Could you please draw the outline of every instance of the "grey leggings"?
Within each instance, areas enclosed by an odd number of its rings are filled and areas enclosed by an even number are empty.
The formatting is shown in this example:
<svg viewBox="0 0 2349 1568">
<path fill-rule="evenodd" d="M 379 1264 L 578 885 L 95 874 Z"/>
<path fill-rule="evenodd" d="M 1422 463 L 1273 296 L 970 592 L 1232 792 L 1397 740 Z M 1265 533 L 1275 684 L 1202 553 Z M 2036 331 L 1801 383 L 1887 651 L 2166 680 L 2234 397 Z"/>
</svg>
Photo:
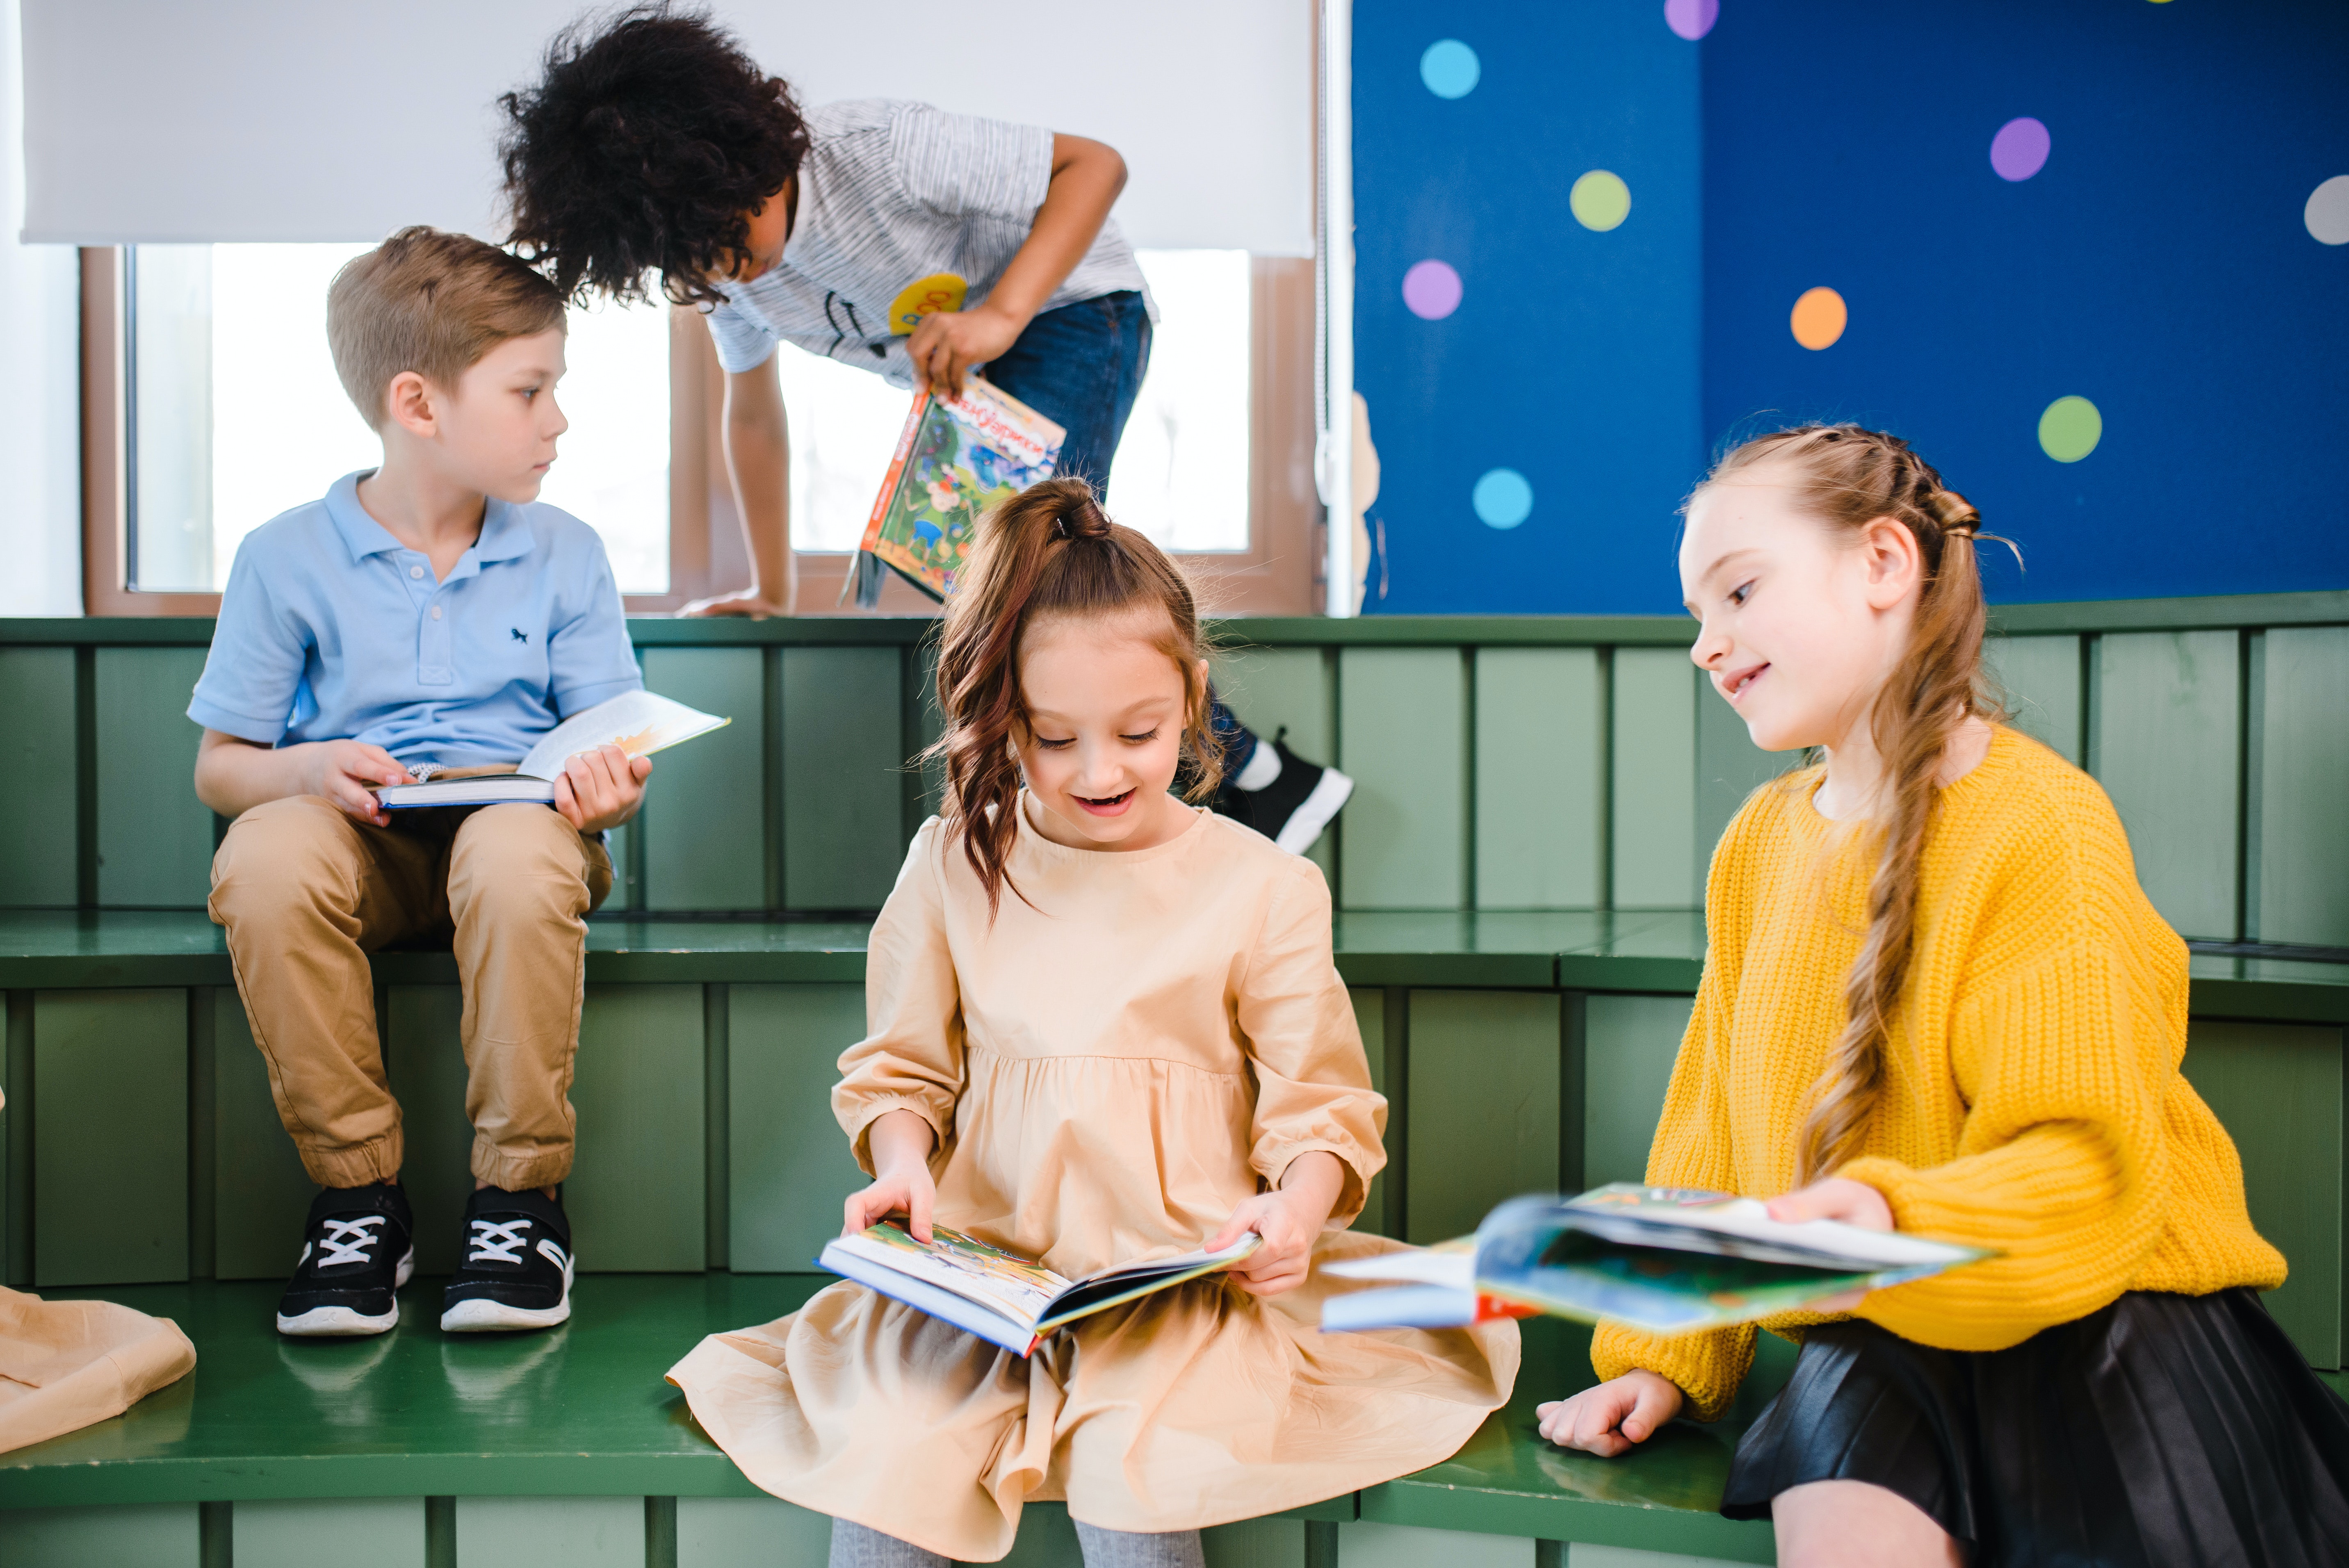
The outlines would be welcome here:
<svg viewBox="0 0 2349 1568">
<path fill-rule="evenodd" d="M 1086 1568 L 1205 1568 L 1201 1538 L 1196 1530 L 1159 1533 L 1117 1532 L 1074 1521 Z M 828 1568 L 947 1568 L 947 1559 L 868 1527 L 837 1517 L 833 1520 Z"/>
</svg>

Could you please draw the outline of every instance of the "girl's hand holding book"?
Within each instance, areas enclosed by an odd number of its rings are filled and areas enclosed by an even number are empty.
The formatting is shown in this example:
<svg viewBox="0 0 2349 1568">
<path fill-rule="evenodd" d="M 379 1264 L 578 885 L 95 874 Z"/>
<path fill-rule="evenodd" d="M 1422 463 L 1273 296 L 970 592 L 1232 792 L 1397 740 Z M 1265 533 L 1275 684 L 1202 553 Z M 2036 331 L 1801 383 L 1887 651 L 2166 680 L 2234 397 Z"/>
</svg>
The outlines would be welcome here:
<svg viewBox="0 0 2349 1568">
<path fill-rule="evenodd" d="M 1861 1181 L 1830 1177 L 1767 1202 L 1770 1218 L 1787 1223 L 1820 1219 L 1837 1221 L 1865 1229 L 1891 1233 L 1896 1228 L 1889 1205 L 1880 1191 Z M 1857 1305 L 1868 1292 L 1855 1289 L 1817 1303 L 1815 1310 L 1830 1313 L 1847 1312 Z"/>
<path fill-rule="evenodd" d="M 1284 1171 L 1280 1189 L 1243 1201 L 1205 1250 L 1218 1252 L 1252 1230 L 1263 1240 L 1257 1250 L 1228 1271 L 1252 1295 L 1272 1296 L 1303 1284 L 1309 1274 L 1311 1249 L 1343 1190 L 1344 1170 L 1335 1156 L 1322 1150 L 1311 1150 L 1296 1158 Z"/>
<path fill-rule="evenodd" d="M 916 1241 L 927 1245 L 933 1239 L 931 1222 L 936 1192 L 926 1161 L 936 1142 L 930 1125 L 915 1112 L 900 1109 L 887 1112 L 872 1124 L 866 1134 L 876 1179 L 868 1186 L 844 1201 L 843 1236 L 854 1236 L 896 1212 L 907 1215 L 906 1230 Z"/>
</svg>

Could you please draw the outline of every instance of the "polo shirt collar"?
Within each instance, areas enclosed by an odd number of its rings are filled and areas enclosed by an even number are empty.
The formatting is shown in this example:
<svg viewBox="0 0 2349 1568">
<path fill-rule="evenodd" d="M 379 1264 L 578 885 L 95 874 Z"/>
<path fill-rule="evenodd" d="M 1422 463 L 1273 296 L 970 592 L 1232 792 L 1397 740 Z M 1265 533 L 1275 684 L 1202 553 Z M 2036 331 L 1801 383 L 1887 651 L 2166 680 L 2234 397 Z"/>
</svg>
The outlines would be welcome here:
<svg viewBox="0 0 2349 1568">
<path fill-rule="evenodd" d="M 357 484 L 375 470 L 367 469 L 346 475 L 331 487 L 325 500 L 327 512 L 356 563 L 374 554 L 404 551 L 406 547 L 367 511 L 357 496 Z M 494 497 L 487 500 L 482 531 L 451 576 L 468 574 L 467 560 L 475 565 L 520 558 L 531 552 L 535 542 L 520 508 Z"/>
</svg>

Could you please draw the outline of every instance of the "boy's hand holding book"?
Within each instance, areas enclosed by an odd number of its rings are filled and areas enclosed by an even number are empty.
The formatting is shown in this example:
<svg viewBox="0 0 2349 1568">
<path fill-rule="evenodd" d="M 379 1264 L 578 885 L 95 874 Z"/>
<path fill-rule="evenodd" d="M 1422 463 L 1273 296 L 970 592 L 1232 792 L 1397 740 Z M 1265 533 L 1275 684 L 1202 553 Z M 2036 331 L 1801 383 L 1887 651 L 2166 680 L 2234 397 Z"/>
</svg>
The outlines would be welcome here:
<svg viewBox="0 0 2349 1568">
<path fill-rule="evenodd" d="M 377 826 L 388 825 L 389 818 L 374 791 L 378 787 L 409 783 L 409 771 L 382 748 L 351 739 L 337 739 L 312 743 L 286 749 L 300 753 L 301 788 L 296 793 L 321 795 L 355 818 Z"/>
<path fill-rule="evenodd" d="M 626 822 L 637 810 L 653 762 L 646 756 L 632 756 L 616 745 L 606 745 L 569 757 L 554 782 L 554 808 L 584 834 L 606 830 Z"/>
</svg>

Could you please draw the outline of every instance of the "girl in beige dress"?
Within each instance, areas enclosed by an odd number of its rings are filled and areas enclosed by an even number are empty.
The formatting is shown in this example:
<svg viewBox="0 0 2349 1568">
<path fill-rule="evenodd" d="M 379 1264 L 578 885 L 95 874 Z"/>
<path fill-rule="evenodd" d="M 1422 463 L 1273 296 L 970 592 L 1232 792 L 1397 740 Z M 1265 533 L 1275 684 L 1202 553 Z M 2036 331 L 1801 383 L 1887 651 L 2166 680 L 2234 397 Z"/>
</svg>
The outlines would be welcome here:
<svg viewBox="0 0 2349 1568">
<path fill-rule="evenodd" d="M 1173 563 L 1139 533 L 1110 523 L 1081 480 L 1052 480 L 990 513 L 947 616 L 939 663 L 947 807 L 921 830 L 870 939 L 867 1037 L 844 1052 L 833 1105 L 873 1183 L 845 1203 L 848 1233 L 897 1212 L 926 1240 L 932 1218 L 1071 1275 L 1259 1234 L 1260 1246 L 1234 1269 L 1080 1320 L 1022 1358 L 851 1282 L 833 1284 L 780 1322 L 709 1337 L 669 1373 L 704 1428 L 765 1491 L 834 1517 L 833 1568 L 897 1568 L 1003 1558 L 1027 1501 L 1066 1500 L 1091 1568 L 1196 1568 L 1200 1527 L 1286 1510 L 1382 1481 L 1446 1459 L 1507 1398 L 1519 1359 L 1516 1326 L 1321 1336 L 1319 1264 L 1393 1245 L 1344 1232 L 1383 1161 L 1384 1099 L 1372 1090 L 1349 996 L 1332 964 L 1330 901 L 1318 867 L 1168 792 L 1185 758 L 1194 798 L 1212 792 L 1216 769 L 1194 600 Z"/>
</svg>

